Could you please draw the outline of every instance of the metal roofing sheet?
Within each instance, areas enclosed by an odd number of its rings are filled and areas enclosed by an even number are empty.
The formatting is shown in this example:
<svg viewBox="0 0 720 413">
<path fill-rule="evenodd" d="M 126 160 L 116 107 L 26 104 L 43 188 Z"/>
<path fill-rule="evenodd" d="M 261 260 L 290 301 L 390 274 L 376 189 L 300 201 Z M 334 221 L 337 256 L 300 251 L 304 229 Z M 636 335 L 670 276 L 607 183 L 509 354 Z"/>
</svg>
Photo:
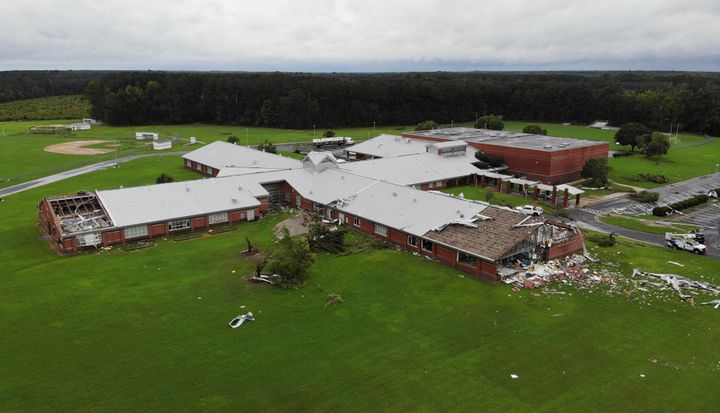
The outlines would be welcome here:
<svg viewBox="0 0 720 413">
<path fill-rule="evenodd" d="M 96 194 L 115 226 L 120 227 L 143 224 L 237 209 L 243 209 L 259 206 L 260 202 L 251 194 L 250 190 L 242 186 L 240 182 L 233 177 L 224 177 L 181 182 L 168 183 L 120 189 L 96 191 Z M 251 188 L 258 193 L 258 188 Z"/>
<path fill-rule="evenodd" d="M 243 146 L 220 141 L 216 141 L 184 155 L 183 158 L 218 169 L 222 169 L 227 168 L 226 175 L 232 174 L 234 170 L 238 174 L 272 170 L 301 168 L 303 163 L 299 160 L 261 151 Z"/>
<path fill-rule="evenodd" d="M 345 149 L 348 151 L 382 158 L 425 153 L 430 142 L 407 138 L 395 135 L 381 135 L 347 148 Z"/>
</svg>

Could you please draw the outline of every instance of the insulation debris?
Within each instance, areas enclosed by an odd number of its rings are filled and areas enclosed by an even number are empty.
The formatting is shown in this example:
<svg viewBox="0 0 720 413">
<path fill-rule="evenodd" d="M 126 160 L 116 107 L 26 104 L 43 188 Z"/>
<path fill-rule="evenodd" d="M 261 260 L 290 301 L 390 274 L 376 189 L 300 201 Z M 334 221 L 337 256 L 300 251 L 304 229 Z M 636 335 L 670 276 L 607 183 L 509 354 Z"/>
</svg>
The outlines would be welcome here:
<svg viewBox="0 0 720 413">
<path fill-rule="evenodd" d="M 679 297 L 684 300 L 690 299 L 692 297 L 687 293 L 692 292 L 701 292 L 713 294 L 720 294 L 720 287 L 688 279 L 679 275 L 673 274 L 662 274 L 645 272 L 635 268 L 632 273 L 633 277 L 643 277 L 647 279 L 657 279 L 662 281 L 659 286 L 658 283 L 647 282 L 651 285 L 658 286 L 669 287 L 676 291 Z"/>
</svg>

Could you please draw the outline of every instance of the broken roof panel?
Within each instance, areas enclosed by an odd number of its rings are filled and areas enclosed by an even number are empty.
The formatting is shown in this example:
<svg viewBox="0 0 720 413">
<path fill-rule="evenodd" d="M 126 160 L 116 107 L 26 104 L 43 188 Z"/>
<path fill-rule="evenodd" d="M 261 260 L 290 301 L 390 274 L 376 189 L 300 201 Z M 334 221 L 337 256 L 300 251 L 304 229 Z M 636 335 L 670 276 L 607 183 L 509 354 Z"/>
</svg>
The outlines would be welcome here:
<svg viewBox="0 0 720 413">
<path fill-rule="evenodd" d="M 495 261 L 500 259 L 515 246 L 537 230 L 543 221 L 542 217 L 528 217 L 519 212 L 496 207 L 488 207 L 482 214 L 492 219 L 477 221 L 477 227 L 451 225 L 439 230 L 432 230 L 422 235 L 422 237 L 466 252 L 484 258 Z M 536 222 L 539 225 L 528 225 Z M 516 226 L 521 223 L 525 225 Z"/>
</svg>

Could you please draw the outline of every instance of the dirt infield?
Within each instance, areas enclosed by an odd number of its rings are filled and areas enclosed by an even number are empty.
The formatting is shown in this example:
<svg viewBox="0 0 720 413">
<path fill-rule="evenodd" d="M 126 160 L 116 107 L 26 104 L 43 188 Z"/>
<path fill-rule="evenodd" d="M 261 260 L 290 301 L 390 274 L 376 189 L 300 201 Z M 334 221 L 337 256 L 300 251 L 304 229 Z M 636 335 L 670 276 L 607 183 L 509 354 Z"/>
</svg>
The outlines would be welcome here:
<svg viewBox="0 0 720 413">
<path fill-rule="evenodd" d="M 88 140 L 86 141 L 74 141 L 46 146 L 43 150 L 46 152 L 63 154 L 74 155 L 94 155 L 110 153 L 113 149 L 84 148 L 87 146 L 108 142 L 104 140 Z"/>
</svg>

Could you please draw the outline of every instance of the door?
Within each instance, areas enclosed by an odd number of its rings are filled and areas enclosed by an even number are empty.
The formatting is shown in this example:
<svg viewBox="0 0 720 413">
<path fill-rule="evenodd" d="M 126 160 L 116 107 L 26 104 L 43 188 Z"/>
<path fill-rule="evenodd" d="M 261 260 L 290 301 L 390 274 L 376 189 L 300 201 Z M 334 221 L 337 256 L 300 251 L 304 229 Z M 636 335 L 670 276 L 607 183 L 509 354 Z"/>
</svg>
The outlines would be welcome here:
<svg viewBox="0 0 720 413">
<path fill-rule="evenodd" d="M 300 195 L 296 195 L 296 205 L 299 209 L 301 207 L 301 203 L 302 197 Z"/>
<path fill-rule="evenodd" d="M 339 225 L 341 225 L 345 223 L 345 218 L 344 213 L 339 212 L 338 215 L 338 221 Z"/>
<path fill-rule="evenodd" d="M 253 211 L 252 209 L 247 211 L 247 220 L 249 221 L 253 221 L 255 217 L 254 209 Z"/>
</svg>

